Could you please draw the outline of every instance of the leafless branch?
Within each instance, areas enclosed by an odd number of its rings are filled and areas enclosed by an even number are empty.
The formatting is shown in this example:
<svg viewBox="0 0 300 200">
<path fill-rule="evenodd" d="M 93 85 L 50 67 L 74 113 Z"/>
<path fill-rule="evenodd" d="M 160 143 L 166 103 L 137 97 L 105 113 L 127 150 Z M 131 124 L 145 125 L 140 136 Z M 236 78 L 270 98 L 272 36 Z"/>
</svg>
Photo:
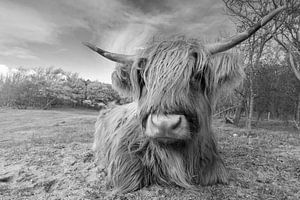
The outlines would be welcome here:
<svg viewBox="0 0 300 200">
<path fill-rule="evenodd" d="M 227 111 L 235 108 L 239 106 L 240 105 L 237 105 L 230 107 L 219 112 L 213 115 L 214 117 L 219 115 Z"/>
<path fill-rule="evenodd" d="M 298 80 L 300 81 L 300 71 L 298 70 L 299 66 L 296 66 L 293 58 L 291 49 L 292 48 L 288 47 L 289 46 L 285 44 L 276 37 L 274 37 L 275 41 L 279 44 L 287 51 L 289 59 L 290 66 L 291 66 L 294 73 Z"/>
</svg>

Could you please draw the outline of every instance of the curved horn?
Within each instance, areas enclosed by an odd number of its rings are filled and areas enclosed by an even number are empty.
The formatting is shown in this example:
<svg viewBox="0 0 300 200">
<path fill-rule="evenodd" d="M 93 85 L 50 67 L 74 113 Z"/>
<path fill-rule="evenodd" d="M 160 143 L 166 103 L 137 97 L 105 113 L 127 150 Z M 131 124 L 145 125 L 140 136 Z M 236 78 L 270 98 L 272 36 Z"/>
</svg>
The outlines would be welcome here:
<svg viewBox="0 0 300 200">
<path fill-rule="evenodd" d="M 278 14 L 284 9 L 287 7 L 285 6 L 283 6 L 276 9 L 270 13 L 262 19 L 257 23 L 251 27 L 247 30 L 241 33 L 238 33 L 238 34 L 218 43 L 211 44 L 206 46 L 206 47 L 212 55 L 213 54 L 225 51 L 230 49 L 247 39 L 262 27 Z"/>
<path fill-rule="evenodd" d="M 101 49 L 97 47 L 92 44 L 87 42 L 83 42 L 83 44 L 92 50 L 96 52 L 106 58 L 112 61 L 120 63 L 126 64 L 133 61 L 133 56 L 120 54 L 112 53 Z"/>
</svg>

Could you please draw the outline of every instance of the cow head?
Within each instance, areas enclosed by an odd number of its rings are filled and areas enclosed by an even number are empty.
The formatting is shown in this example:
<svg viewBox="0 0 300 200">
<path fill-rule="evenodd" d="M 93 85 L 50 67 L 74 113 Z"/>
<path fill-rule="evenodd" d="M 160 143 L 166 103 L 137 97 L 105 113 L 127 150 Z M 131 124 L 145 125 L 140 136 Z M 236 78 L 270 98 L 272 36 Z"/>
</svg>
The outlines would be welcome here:
<svg viewBox="0 0 300 200">
<path fill-rule="evenodd" d="M 202 45 L 200 41 L 184 39 L 181 38 L 168 40 L 155 43 L 144 49 L 136 59 L 129 64 L 119 64 L 112 76 L 113 86 L 120 92 L 133 96 L 138 102 L 138 115 L 144 130 L 145 135 L 161 142 L 174 142 L 180 140 L 188 140 L 192 138 L 194 133 L 198 133 L 201 127 L 208 127 L 209 121 L 208 121 L 212 111 L 212 105 L 216 95 L 221 88 L 226 86 L 230 87 L 241 79 L 243 72 L 237 61 L 237 56 L 230 53 L 222 53 L 213 55 Z"/>
<path fill-rule="evenodd" d="M 156 141 L 164 143 L 171 143 L 179 141 L 184 141 L 193 139 L 195 134 L 198 133 L 201 128 L 210 126 L 212 106 L 216 96 L 222 88 L 232 88 L 243 78 L 243 70 L 238 64 L 238 60 L 237 56 L 231 53 L 225 52 L 248 38 L 284 8 L 282 6 L 271 13 L 254 26 L 244 32 L 219 43 L 211 44 L 204 44 L 197 40 L 193 40 L 178 38 L 162 41 L 152 43 L 138 53 L 138 55 L 132 56 L 110 53 L 87 43 L 86 45 L 103 56 L 118 63 L 116 69 L 112 75 L 112 82 L 115 89 L 122 93 L 133 97 L 138 103 L 138 115 L 142 125 L 145 135 Z"/>
</svg>

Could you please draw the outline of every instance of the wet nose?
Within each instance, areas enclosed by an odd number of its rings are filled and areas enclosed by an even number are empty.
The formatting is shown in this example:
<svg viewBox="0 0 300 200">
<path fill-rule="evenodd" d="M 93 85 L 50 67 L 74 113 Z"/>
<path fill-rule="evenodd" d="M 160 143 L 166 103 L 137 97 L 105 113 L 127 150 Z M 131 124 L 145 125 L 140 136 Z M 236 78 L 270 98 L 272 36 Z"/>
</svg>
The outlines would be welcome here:
<svg viewBox="0 0 300 200">
<path fill-rule="evenodd" d="M 190 138 L 190 135 L 188 129 L 188 124 L 185 116 L 183 115 L 159 115 L 151 114 L 153 115 L 149 115 L 147 121 L 145 134 L 149 137 L 167 141 L 170 140 L 184 140 Z"/>
</svg>

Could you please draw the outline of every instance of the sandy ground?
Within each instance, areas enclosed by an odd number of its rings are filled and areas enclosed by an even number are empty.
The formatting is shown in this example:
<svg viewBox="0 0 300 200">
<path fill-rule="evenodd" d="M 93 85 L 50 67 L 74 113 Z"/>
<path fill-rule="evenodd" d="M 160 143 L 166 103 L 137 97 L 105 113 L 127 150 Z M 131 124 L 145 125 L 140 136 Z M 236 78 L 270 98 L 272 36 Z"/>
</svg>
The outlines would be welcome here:
<svg viewBox="0 0 300 200">
<path fill-rule="evenodd" d="M 230 183 L 226 185 L 218 185 L 206 187 L 199 187 L 198 191 L 193 191 L 176 188 L 166 188 L 154 186 L 132 193 L 120 195 L 111 195 L 110 190 L 105 185 L 105 174 L 103 170 L 96 167 L 94 163 L 93 153 L 90 149 L 93 138 L 94 125 L 98 112 L 83 110 L 53 110 L 49 111 L 33 110 L 6 110 L 0 110 L 0 199 L 119 199 L 123 200 L 130 199 L 176 199 L 180 200 L 189 199 L 265 199 L 300 199 L 300 133 L 295 131 L 279 122 L 264 122 L 257 128 L 253 132 L 250 139 L 246 137 L 246 130 L 223 124 L 219 121 L 214 123 L 215 131 L 217 133 L 221 152 L 230 173 Z"/>
</svg>

